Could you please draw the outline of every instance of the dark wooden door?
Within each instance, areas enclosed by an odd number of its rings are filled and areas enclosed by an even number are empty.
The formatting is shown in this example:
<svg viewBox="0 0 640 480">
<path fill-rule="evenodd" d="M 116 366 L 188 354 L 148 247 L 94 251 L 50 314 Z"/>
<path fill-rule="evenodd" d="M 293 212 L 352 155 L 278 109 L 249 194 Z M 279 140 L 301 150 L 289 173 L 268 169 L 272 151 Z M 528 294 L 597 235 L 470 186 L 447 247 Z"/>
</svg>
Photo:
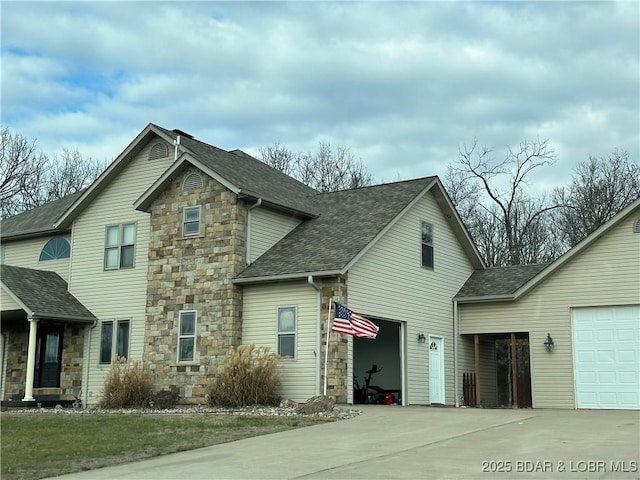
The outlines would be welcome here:
<svg viewBox="0 0 640 480">
<path fill-rule="evenodd" d="M 34 379 L 34 387 L 39 388 L 56 388 L 60 386 L 60 378 L 62 354 L 63 336 L 63 326 L 42 326 L 38 331 L 36 349 L 36 363 Z"/>
</svg>

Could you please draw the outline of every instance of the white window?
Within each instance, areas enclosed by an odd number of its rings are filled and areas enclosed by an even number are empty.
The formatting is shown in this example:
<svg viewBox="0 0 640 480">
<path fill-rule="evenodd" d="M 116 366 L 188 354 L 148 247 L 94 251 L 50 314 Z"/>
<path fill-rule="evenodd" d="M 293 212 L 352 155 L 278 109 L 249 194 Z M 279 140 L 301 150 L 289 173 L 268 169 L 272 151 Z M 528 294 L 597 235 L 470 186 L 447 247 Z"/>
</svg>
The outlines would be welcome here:
<svg viewBox="0 0 640 480">
<path fill-rule="evenodd" d="M 195 206 L 191 207 L 185 207 L 183 210 L 183 236 L 198 235 L 200 232 L 200 206 Z"/>
<path fill-rule="evenodd" d="M 278 346 L 278 354 L 283 357 L 294 358 L 295 356 L 296 316 L 296 311 L 295 307 L 282 307 L 278 309 L 278 338 L 277 342 Z"/>
<path fill-rule="evenodd" d="M 434 268 L 434 255 L 433 232 L 433 225 L 429 223 L 423 221 L 421 225 L 422 251 L 422 266 L 430 268 Z"/>
<path fill-rule="evenodd" d="M 179 315 L 178 361 L 181 362 L 191 362 L 195 360 L 196 327 L 196 311 L 181 311 Z"/>
<path fill-rule="evenodd" d="M 105 364 L 110 364 L 115 357 L 123 357 L 128 358 L 129 352 L 129 344 L 130 320 L 115 320 L 113 321 L 103 321 L 101 327 L 100 363 Z"/>
<path fill-rule="evenodd" d="M 124 224 L 108 226 L 106 230 L 104 268 L 109 269 L 132 268 L 134 265 L 135 241 L 136 233 L 136 225 L 132 223 L 130 224 Z"/>
</svg>

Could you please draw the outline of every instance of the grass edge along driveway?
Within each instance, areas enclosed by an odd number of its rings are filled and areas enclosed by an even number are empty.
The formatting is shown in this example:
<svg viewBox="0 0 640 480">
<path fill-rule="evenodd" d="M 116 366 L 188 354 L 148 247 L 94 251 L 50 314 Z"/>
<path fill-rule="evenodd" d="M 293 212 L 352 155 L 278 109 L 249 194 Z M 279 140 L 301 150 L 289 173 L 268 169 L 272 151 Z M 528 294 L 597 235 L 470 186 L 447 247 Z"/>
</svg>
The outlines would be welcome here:
<svg viewBox="0 0 640 480">
<path fill-rule="evenodd" d="M 161 455 L 229 442 L 250 437 L 339 420 L 335 418 L 299 416 L 265 416 L 202 414 L 161 414 L 47 415 L 3 412 L 0 417 L 1 437 L 1 461 L 0 474 L 3 480 L 33 480 L 130 462 Z"/>
</svg>

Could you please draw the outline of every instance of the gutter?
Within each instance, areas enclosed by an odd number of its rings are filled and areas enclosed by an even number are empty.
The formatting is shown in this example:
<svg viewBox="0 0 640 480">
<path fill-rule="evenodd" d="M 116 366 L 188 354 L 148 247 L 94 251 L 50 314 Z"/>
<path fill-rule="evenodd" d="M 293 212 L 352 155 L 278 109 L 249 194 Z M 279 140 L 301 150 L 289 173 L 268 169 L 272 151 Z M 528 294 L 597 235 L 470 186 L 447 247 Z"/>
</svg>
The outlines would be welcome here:
<svg viewBox="0 0 640 480">
<path fill-rule="evenodd" d="M 242 278 L 237 278 L 233 280 L 233 284 L 250 284 L 274 282 L 294 280 L 306 279 L 310 276 L 315 277 L 338 276 L 343 274 L 344 272 L 337 270 L 331 270 L 329 271 L 305 272 L 286 274 L 266 276 L 261 276 Z"/>
<path fill-rule="evenodd" d="M 475 303 L 498 302 L 501 301 L 512 301 L 516 299 L 515 294 L 508 294 L 506 295 L 495 295 L 479 297 L 462 297 L 456 298 L 453 300 L 460 304 Z"/>
<path fill-rule="evenodd" d="M 316 394 L 321 395 L 320 386 L 320 378 L 322 365 L 321 364 L 321 347 L 322 325 L 321 310 L 322 312 L 322 303 L 321 288 L 315 283 L 312 275 L 308 275 L 307 280 L 308 284 L 317 291 L 317 319 L 316 326 L 317 324 L 316 346 L 314 353 L 316 361 L 316 373 L 315 378 L 316 390 Z"/>
</svg>

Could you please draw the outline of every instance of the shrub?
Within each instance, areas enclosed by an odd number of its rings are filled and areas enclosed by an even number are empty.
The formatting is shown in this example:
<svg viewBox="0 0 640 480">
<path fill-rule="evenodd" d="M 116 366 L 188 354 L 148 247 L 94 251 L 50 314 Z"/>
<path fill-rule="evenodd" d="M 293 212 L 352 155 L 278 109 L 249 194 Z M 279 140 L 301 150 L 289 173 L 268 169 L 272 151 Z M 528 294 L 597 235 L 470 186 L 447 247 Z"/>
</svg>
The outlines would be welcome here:
<svg viewBox="0 0 640 480">
<path fill-rule="evenodd" d="M 218 367 L 214 376 L 208 387 L 208 401 L 211 406 L 242 407 L 249 405 L 277 405 L 280 400 L 275 393 L 279 381 L 277 367 L 280 358 L 276 353 L 271 353 L 269 347 L 250 345 L 241 345 L 237 349 L 231 348 L 224 359 Z"/>
<path fill-rule="evenodd" d="M 153 382 L 148 372 L 144 370 L 137 360 L 129 364 L 126 358 L 116 358 L 104 382 L 104 392 L 103 397 L 100 403 L 100 407 L 109 409 L 116 408 L 121 408 L 142 407 L 146 406 L 153 391 Z"/>
</svg>

